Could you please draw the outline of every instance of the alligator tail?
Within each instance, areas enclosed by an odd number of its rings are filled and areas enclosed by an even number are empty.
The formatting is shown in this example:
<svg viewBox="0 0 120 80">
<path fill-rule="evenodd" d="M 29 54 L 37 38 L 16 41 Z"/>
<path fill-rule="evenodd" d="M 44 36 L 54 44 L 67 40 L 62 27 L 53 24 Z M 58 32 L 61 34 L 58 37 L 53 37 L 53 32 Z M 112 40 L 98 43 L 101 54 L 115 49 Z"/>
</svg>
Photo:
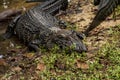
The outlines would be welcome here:
<svg viewBox="0 0 120 80">
<path fill-rule="evenodd" d="M 97 13 L 92 22 L 85 32 L 84 32 L 87 37 L 88 33 L 96 27 L 102 22 L 111 14 L 112 14 L 112 13 L 119 4 L 120 3 L 119 0 L 101 0 L 100 2 L 99 9 Z"/>
<path fill-rule="evenodd" d="M 46 12 L 52 14 L 50 15 L 55 15 L 56 14 L 61 10 L 65 11 L 67 9 L 68 5 L 68 0 L 51 0 L 47 1 L 42 4 L 35 7 L 36 9 L 45 11 Z"/>
<path fill-rule="evenodd" d="M 44 2 L 49 0 L 26 0 L 27 3 L 34 2 Z"/>
</svg>

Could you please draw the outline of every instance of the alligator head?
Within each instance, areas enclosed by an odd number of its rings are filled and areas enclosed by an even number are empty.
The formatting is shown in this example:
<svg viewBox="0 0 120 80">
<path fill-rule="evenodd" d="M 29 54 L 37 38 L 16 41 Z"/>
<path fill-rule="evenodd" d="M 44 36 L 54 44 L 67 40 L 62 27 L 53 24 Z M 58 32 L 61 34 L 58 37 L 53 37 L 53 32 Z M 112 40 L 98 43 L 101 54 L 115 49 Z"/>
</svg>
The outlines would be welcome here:
<svg viewBox="0 0 120 80">
<path fill-rule="evenodd" d="M 50 43 L 53 43 L 59 46 L 61 50 L 62 49 L 65 49 L 66 48 L 70 50 L 71 52 L 71 50 L 79 52 L 86 52 L 87 50 L 86 45 L 85 47 L 85 43 L 84 45 L 82 41 L 83 39 L 83 38 L 82 34 L 80 34 L 76 32 L 71 30 L 72 31 L 68 30 L 61 30 L 57 32 L 58 33 L 53 36 L 55 37 L 51 37 L 51 39 Z"/>
</svg>

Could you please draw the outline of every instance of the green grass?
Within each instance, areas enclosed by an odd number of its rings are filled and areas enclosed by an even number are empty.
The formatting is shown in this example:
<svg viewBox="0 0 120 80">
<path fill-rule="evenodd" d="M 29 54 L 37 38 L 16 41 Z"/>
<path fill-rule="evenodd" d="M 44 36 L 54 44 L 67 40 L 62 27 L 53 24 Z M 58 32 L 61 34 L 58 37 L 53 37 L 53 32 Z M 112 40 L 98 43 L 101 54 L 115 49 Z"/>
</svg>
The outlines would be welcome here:
<svg viewBox="0 0 120 80">
<path fill-rule="evenodd" d="M 48 79 L 51 77 L 56 76 L 54 77 L 58 80 L 73 80 L 71 79 L 78 80 L 76 79 L 81 80 L 104 80 L 102 79 L 109 80 L 119 80 L 120 78 L 120 43 L 119 45 L 120 41 L 120 33 L 119 29 L 120 31 L 120 26 L 117 26 L 117 28 L 113 28 L 112 30 L 112 27 L 108 33 L 109 33 L 110 36 L 111 35 L 110 41 L 109 41 L 105 44 L 103 46 L 95 55 L 92 59 L 92 60 L 88 58 L 87 57 L 85 53 L 81 54 L 75 53 L 70 54 L 72 55 L 67 55 L 63 53 L 51 53 L 47 54 L 50 56 L 43 56 L 44 59 L 43 59 L 45 63 L 48 68 L 47 67 L 48 70 L 52 69 L 56 70 L 56 75 L 53 75 L 53 74 L 49 72 L 49 74 L 45 74 L 47 75 L 43 77 L 46 77 Z M 85 70 L 79 68 L 79 69 L 75 67 L 76 60 L 79 60 L 83 62 L 87 62 L 89 64 L 89 68 Z M 55 62 L 55 60 L 57 60 L 61 62 L 61 63 L 65 65 L 66 69 L 67 70 L 61 70 L 57 68 L 56 68 L 53 66 Z M 60 71 L 62 75 L 57 74 L 59 73 Z M 51 75 L 51 76 L 49 75 L 50 73 Z"/>
<path fill-rule="evenodd" d="M 110 36 L 109 40 L 94 54 L 93 54 L 94 56 L 89 58 L 86 53 L 82 53 L 82 54 L 74 52 L 73 52 L 69 54 L 68 51 L 66 54 L 66 51 L 59 51 L 57 47 L 54 48 L 49 52 L 42 49 L 42 53 L 41 57 L 35 58 L 35 60 L 31 63 L 33 64 L 25 64 L 27 65 L 31 65 L 35 64 L 36 67 L 32 70 L 34 72 L 29 71 L 29 67 L 27 70 L 27 68 L 23 68 L 23 71 L 25 70 L 25 72 L 20 71 L 21 72 L 11 71 L 2 77 L 3 79 L 11 79 L 16 76 L 18 77 L 14 79 L 27 80 L 27 79 L 31 80 L 35 79 L 42 80 L 119 80 L 120 78 L 120 35 L 120 26 L 119 26 L 112 28 L 107 32 Z M 36 70 L 37 65 L 43 63 L 45 68 L 42 71 L 38 70 Z M 84 64 L 83 67 L 78 66 L 81 65 Z M 88 67 L 85 66 L 87 65 Z"/>
<path fill-rule="evenodd" d="M 85 53 L 81 54 L 76 53 L 74 52 L 70 54 L 65 54 L 65 52 L 64 51 L 59 53 L 57 51 L 59 50 L 54 49 L 49 53 L 44 54 L 41 59 L 44 63 L 46 65 L 46 69 L 45 70 L 41 72 L 40 70 L 39 74 L 39 77 L 43 80 L 48 80 L 52 79 L 61 80 L 119 80 L 120 78 L 120 43 L 119 45 L 120 37 L 120 28 L 118 25 L 116 30 L 116 28 L 112 29 L 112 27 L 108 33 L 111 35 L 110 41 L 109 41 L 105 44 L 103 46 L 95 55 L 95 56 L 91 58 L 93 59 L 89 59 Z M 79 68 L 75 65 L 77 60 L 79 60 L 81 62 L 85 63 L 89 65 L 89 68 L 85 69 Z M 59 64 L 56 66 L 54 65 Z M 58 61 L 58 63 L 55 62 Z"/>
</svg>

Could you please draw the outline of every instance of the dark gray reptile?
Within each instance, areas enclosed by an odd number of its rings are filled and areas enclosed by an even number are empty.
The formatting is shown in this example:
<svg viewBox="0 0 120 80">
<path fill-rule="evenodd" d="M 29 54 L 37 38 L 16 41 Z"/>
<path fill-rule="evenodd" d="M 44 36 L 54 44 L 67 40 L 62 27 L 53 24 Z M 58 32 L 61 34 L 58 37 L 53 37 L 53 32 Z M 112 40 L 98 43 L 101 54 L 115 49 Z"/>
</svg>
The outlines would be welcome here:
<svg viewBox="0 0 120 80">
<path fill-rule="evenodd" d="M 98 12 L 97 13 L 89 27 L 85 30 L 84 34 L 87 36 L 91 30 L 92 30 L 97 27 L 100 23 L 104 21 L 106 18 L 107 17 L 111 14 L 112 14 L 112 13 L 119 4 L 120 6 L 120 0 L 94 0 L 94 4 L 97 5 L 99 4 Z"/>
<path fill-rule="evenodd" d="M 4 36 L 4 38 L 9 38 L 14 34 L 25 44 L 31 49 L 36 50 L 34 51 L 39 51 L 39 47 L 41 46 L 46 48 L 49 49 L 49 48 L 55 46 L 53 45 L 57 45 L 62 49 L 66 48 L 66 47 L 70 49 L 70 50 L 74 50 L 80 52 L 87 51 L 87 49 L 85 45 L 83 44 L 82 40 L 83 38 L 81 34 L 75 31 L 62 29 L 60 27 L 59 20 L 58 20 L 48 12 L 47 12 L 39 7 L 41 6 L 36 6 L 29 10 L 19 17 L 16 17 L 9 25 Z M 43 6 L 45 4 L 44 2 Z M 59 0 L 61 1 L 63 0 Z M 50 9 L 51 11 L 51 8 Z"/>
<path fill-rule="evenodd" d="M 52 15 L 57 15 L 55 14 L 62 10 L 63 11 L 65 11 L 67 9 L 69 0 L 26 0 L 26 2 L 43 2 L 44 5 L 42 5 L 39 7 L 37 6 L 35 7 L 39 9 L 37 10 L 41 9 L 47 12 L 48 13 L 50 13 Z M 53 5 L 53 3 L 54 3 L 54 4 Z"/>
</svg>

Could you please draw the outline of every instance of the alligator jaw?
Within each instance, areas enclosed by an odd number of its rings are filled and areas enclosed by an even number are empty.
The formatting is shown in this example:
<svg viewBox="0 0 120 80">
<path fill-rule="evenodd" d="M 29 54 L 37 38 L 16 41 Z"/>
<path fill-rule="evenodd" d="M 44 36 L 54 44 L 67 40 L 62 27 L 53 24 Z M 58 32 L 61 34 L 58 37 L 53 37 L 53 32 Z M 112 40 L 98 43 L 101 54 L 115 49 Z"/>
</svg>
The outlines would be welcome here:
<svg viewBox="0 0 120 80">
<path fill-rule="evenodd" d="M 62 49 L 66 48 L 71 51 L 75 51 L 81 53 L 82 52 L 86 52 L 87 50 L 87 49 L 86 45 L 82 42 L 83 38 L 82 34 L 79 33 L 79 35 L 76 31 L 66 30 L 62 29 L 62 30 L 57 32 L 54 36 L 55 37 L 51 38 L 53 40 L 50 40 L 54 42 L 52 43 L 54 43 L 60 47 Z"/>
</svg>

